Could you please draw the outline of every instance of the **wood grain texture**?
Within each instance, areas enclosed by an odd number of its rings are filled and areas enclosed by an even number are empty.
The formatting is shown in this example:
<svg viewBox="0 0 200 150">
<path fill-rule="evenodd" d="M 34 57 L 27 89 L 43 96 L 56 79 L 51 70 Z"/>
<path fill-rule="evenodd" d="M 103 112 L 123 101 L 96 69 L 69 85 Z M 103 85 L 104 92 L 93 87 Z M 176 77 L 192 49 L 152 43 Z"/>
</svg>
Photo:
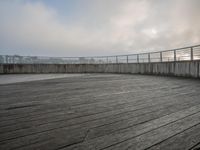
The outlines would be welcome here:
<svg viewBox="0 0 200 150">
<path fill-rule="evenodd" d="M 0 85 L 0 149 L 5 150 L 12 150 L 16 149 L 21 150 L 81 150 L 100 150 L 105 149 L 124 150 L 129 149 L 134 150 L 141 150 L 145 149 L 156 150 L 168 150 L 175 149 L 180 150 L 195 149 L 199 147 L 200 139 L 200 81 L 193 79 L 137 75 L 92 74 L 88 75 L 46 80 Z"/>
</svg>

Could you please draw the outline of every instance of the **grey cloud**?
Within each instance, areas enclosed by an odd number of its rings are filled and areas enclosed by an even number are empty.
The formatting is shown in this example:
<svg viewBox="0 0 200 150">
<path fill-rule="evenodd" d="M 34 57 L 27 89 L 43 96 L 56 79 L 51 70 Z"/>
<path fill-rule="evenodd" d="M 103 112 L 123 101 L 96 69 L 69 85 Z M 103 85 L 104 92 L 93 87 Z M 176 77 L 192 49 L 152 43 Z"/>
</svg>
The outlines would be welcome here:
<svg viewBox="0 0 200 150">
<path fill-rule="evenodd" d="M 39 55 L 58 56 L 73 56 L 106 55 L 133 53 L 145 51 L 160 50 L 196 44 L 200 44 L 200 12 L 199 8 L 200 4 L 200 0 L 170 0 L 166 1 L 158 0 L 122 0 L 100 0 L 94 1 L 90 0 L 86 0 L 87 5 L 87 9 L 80 10 L 79 14 L 76 18 L 76 20 L 59 20 L 59 15 L 54 8 L 48 8 L 45 4 L 41 3 L 26 2 L 0 1 L 0 52 L 3 54 Z"/>
</svg>

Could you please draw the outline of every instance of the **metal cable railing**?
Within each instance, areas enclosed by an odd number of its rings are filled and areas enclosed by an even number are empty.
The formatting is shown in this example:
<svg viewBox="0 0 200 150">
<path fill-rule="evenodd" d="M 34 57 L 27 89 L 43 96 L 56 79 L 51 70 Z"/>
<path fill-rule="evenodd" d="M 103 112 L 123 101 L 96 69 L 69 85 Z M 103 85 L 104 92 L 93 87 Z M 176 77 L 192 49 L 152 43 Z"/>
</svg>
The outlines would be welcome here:
<svg viewBox="0 0 200 150">
<path fill-rule="evenodd" d="M 157 52 L 153 52 L 136 54 L 123 55 L 109 56 L 86 57 L 49 57 L 33 56 L 29 56 L 9 55 L 0 55 L 0 64 L 100 64 L 121 63 L 141 63 L 160 62 L 164 62 L 183 61 L 187 61 L 200 60 L 200 45 L 196 45 L 194 46 L 187 47 L 181 48 L 177 48 L 177 49 L 161 51 Z"/>
</svg>

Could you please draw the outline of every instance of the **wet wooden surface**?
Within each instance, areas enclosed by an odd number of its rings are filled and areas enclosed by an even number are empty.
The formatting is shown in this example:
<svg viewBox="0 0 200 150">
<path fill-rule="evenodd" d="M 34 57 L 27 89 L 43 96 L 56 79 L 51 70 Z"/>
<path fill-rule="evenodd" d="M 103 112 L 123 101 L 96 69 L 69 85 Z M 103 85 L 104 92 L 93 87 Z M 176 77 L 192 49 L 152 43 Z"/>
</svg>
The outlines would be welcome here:
<svg viewBox="0 0 200 150">
<path fill-rule="evenodd" d="M 200 80 L 180 78 L 134 75 L 89 74 L 88 75 L 38 81 L 0 85 L 0 149 L 5 150 L 17 149 L 20 150 L 74 150 L 100 150 L 104 149 L 109 150 L 141 150 L 145 149 L 156 150 L 171 150 L 178 149 L 183 150 L 196 149 L 200 147 Z"/>
</svg>

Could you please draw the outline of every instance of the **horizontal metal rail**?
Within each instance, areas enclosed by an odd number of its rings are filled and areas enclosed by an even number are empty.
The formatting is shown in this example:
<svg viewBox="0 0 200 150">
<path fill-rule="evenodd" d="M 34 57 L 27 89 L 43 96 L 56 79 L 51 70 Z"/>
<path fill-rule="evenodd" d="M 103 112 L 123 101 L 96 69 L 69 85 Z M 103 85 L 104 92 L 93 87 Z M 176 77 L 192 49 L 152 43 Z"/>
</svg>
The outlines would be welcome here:
<svg viewBox="0 0 200 150">
<path fill-rule="evenodd" d="M 152 52 L 146 53 L 132 54 L 126 55 L 106 56 L 83 57 L 53 57 L 33 56 L 29 56 L 9 55 L 0 55 L 0 64 L 96 64 L 125 63 L 142 63 L 159 62 L 163 62 L 184 61 L 189 61 L 200 60 L 200 45 L 194 45 L 194 46 L 179 48 L 161 51 Z"/>
</svg>

